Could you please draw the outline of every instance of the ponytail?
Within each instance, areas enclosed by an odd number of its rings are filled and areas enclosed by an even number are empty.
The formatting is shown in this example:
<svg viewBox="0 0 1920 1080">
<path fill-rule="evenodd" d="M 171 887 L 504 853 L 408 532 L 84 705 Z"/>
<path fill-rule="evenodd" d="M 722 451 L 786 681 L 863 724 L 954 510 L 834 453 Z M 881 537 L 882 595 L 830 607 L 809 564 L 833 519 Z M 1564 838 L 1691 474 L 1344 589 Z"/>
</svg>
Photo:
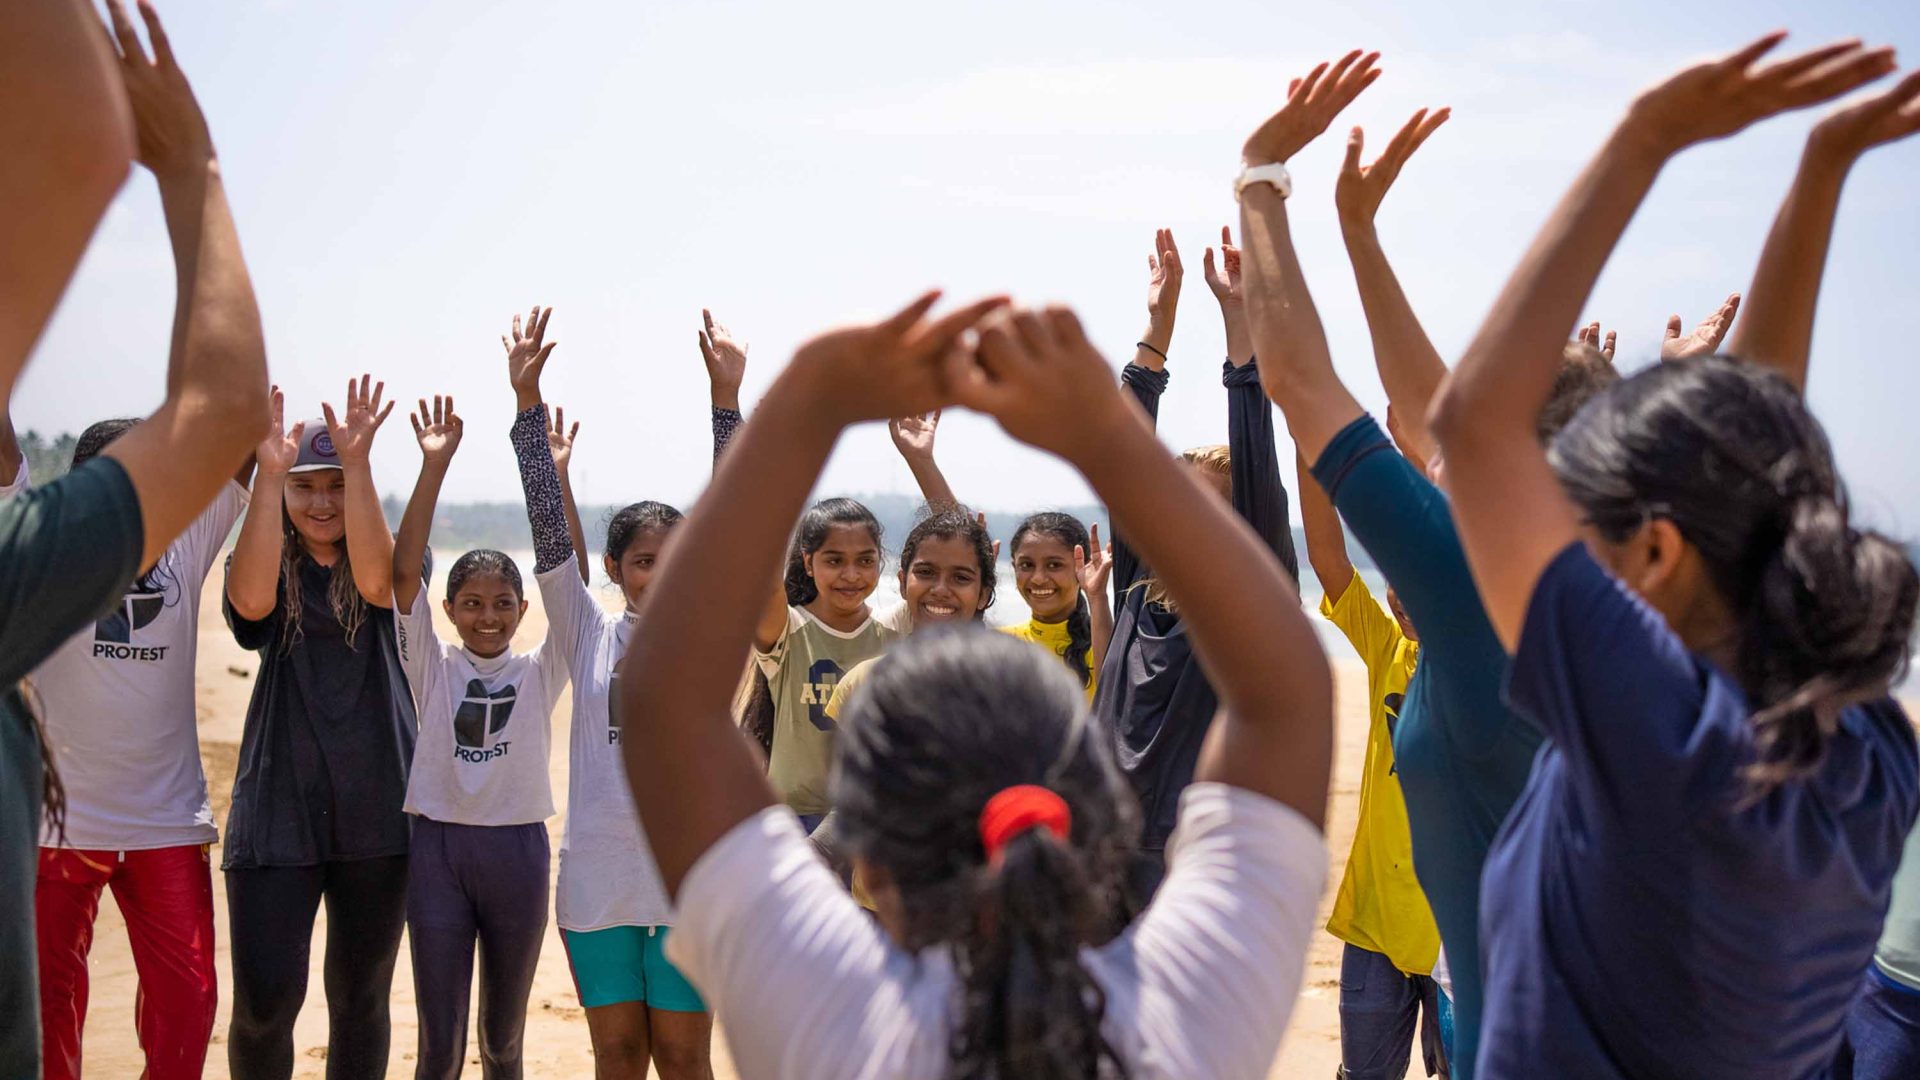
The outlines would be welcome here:
<svg viewBox="0 0 1920 1080">
<path fill-rule="evenodd" d="M 1068 549 L 1080 548 L 1090 560 L 1094 555 L 1090 534 L 1085 524 L 1071 514 L 1047 511 L 1030 515 L 1019 524 L 1012 535 L 1009 552 L 1016 556 L 1027 537 L 1033 533 L 1048 536 Z M 1094 676 L 1088 660 L 1093 644 L 1090 600 L 1082 589 L 1078 601 L 1067 621 L 1069 646 L 1062 658 L 1083 687 L 1091 685 Z"/>
<path fill-rule="evenodd" d="M 1713 586 L 1737 622 L 1739 635 L 1732 673 L 1753 706 L 1754 756 L 1743 768 L 1747 805 L 1818 768 L 1844 708 L 1885 696 L 1908 668 L 1920 578 L 1904 549 L 1881 534 L 1854 528 L 1825 432 L 1808 411 L 1801 395 L 1780 376 L 1740 361 L 1708 357 L 1683 363 L 1657 365 L 1615 385 L 1588 403 L 1556 438 L 1548 455 L 1562 485 L 1588 521 L 1610 540 L 1624 540 L 1653 517 L 1670 521 L 1699 554 Z"/>
<path fill-rule="evenodd" d="M 1042 829 L 1030 829 L 1008 841 L 996 864 L 985 869 L 975 895 L 973 932 L 956 951 L 960 1005 L 950 1049 L 953 1080 L 1083 1080 L 1127 1075 L 1116 1052 L 1099 1031 L 1106 1004 L 1104 992 L 1080 962 L 1081 943 L 1091 940 L 1103 924 L 1085 862 L 1067 845 Z"/>
<path fill-rule="evenodd" d="M 1843 503 L 1831 497 L 1811 496 L 1793 502 L 1783 539 L 1760 570 L 1757 590 L 1744 613 L 1738 677 L 1764 705 L 1753 717 L 1758 755 L 1746 773 L 1755 788 L 1763 791 L 1815 768 L 1844 708 L 1884 696 L 1907 669 L 1920 580 L 1902 548 L 1883 536 L 1850 528 Z"/>
<path fill-rule="evenodd" d="M 1083 590 L 1074 610 L 1067 621 L 1069 640 L 1068 648 L 1064 658 L 1069 668 L 1084 687 L 1091 685 L 1093 678 L 1089 657 L 1093 644 L 1092 625 L 1089 601 Z"/>
</svg>

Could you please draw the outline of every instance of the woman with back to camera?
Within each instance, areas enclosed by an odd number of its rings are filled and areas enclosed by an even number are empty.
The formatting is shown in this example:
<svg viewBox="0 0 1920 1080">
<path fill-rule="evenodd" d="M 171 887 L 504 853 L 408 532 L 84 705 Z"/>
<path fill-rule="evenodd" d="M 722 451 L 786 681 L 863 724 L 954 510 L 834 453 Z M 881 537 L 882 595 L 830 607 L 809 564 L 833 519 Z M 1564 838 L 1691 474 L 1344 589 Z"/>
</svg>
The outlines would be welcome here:
<svg viewBox="0 0 1920 1080">
<path fill-rule="evenodd" d="M 983 330 L 977 359 L 954 344 L 1000 302 L 986 301 L 929 322 L 930 295 L 882 323 L 830 333 L 804 346 L 766 397 L 688 523 L 647 605 L 625 667 L 624 724 L 650 742 L 626 757 L 636 802 L 683 917 L 671 950 L 728 1014 L 752 1019 L 728 1030 L 735 1063 L 752 1077 L 1257 1077 L 1269 1069 L 1296 992 L 1326 863 L 1321 830 L 1331 743 L 1331 688 L 1326 660 L 1277 561 L 1219 498 L 1202 490 L 1155 440 L 1069 312 L 1022 312 Z M 850 708 L 833 776 L 845 840 L 876 892 L 878 922 L 863 914 L 812 852 L 728 716 L 728 703 L 763 600 L 749 566 L 775 566 L 783 532 L 845 425 L 925 411 L 953 398 L 995 414 L 1007 429 L 1079 464 L 1178 594 L 1225 701 L 1196 782 L 1188 788 L 1169 878 L 1152 906 L 1117 939 L 1110 938 L 1138 809 L 1076 682 L 1053 657 L 1003 636 L 964 629 L 916 635 L 880 664 Z"/>
<path fill-rule="evenodd" d="M 1721 59 L 1690 66 L 1639 96 L 1555 211 L 1442 390 L 1432 415 L 1467 556 L 1489 617 L 1512 657 L 1507 696 L 1548 740 L 1485 865 L 1481 915 L 1485 1006 L 1479 1076 L 1827 1077 L 1880 930 L 1903 841 L 1920 805 L 1920 764 L 1909 719 L 1886 694 L 1908 663 L 1920 578 L 1900 545 L 1854 524 L 1826 435 L 1794 385 L 1763 363 L 1710 357 L 1656 365 L 1602 392 L 1543 450 L 1533 436 L 1535 414 L 1552 389 L 1555 357 L 1612 250 L 1668 160 L 1689 146 L 1730 135 L 1762 119 L 1836 96 L 1893 70 L 1892 51 L 1845 42 L 1774 62 L 1762 60 L 1785 36 L 1773 33 Z M 1749 320 L 1761 314 L 1762 296 L 1750 293 Z"/>
</svg>

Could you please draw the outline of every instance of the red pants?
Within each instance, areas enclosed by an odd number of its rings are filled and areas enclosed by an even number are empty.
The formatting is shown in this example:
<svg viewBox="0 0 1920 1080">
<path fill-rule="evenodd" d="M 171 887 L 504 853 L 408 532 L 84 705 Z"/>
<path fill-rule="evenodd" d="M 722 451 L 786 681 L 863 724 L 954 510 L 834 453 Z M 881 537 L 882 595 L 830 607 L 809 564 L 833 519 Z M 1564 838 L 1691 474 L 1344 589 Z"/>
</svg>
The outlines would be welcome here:
<svg viewBox="0 0 1920 1080">
<path fill-rule="evenodd" d="M 217 992 L 210 865 L 206 846 L 191 845 L 127 852 L 41 848 L 36 891 L 36 917 L 45 1080 L 76 1080 L 81 1074 L 81 1037 L 88 1001 L 88 960 L 102 889 L 110 885 L 125 920 L 138 976 L 135 1021 L 137 1037 L 146 1057 L 145 1080 L 197 1080 L 201 1076 L 216 1012 Z"/>
</svg>

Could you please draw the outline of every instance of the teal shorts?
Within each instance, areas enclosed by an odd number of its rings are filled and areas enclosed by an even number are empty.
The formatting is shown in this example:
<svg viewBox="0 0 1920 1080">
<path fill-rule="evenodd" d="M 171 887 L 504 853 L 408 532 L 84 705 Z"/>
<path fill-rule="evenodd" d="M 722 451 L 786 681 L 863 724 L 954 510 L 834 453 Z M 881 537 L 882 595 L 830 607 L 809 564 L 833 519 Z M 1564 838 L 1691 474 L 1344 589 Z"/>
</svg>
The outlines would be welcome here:
<svg viewBox="0 0 1920 1080">
<path fill-rule="evenodd" d="M 698 992 L 665 956 L 664 949 L 670 930 L 665 927 L 616 926 L 590 932 L 560 930 L 578 995 L 584 1007 L 594 1008 L 636 1001 L 664 1011 L 695 1013 L 708 1011 Z"/>
</svg>

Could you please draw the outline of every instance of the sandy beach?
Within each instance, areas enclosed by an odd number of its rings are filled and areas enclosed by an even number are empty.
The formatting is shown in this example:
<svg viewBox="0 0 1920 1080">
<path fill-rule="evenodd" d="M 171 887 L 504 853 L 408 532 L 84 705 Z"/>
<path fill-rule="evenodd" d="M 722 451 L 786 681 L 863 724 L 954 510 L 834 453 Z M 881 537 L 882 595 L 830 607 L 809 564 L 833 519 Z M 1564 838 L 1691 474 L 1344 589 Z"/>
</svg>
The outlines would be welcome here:
<svg viewBox="0 0 1920 1080">
<path fill-rule="evenodd" d="M 257 662 L 255 655 L 238 648 L 221 620 L 217 572 L 207 586 L 199 644 L 197 701 L 203 758 L 217 821 L 224 825 L 236 757 Z M 139 1076 L 143 1063 L 133 1027 L 136 976 L 121 916 L 111 900 L 103 898 L 91 960 L 92 988 L 84 1040 L 85 1074 L 96 1077 Z M 590 1077 L 592 1060 L 586 1023 L 575 994 L 557 930 L 550 924 L 529 1009 L 526 1068 L 528 1077 Z M 1332 1076 L 1338 1065 L 1338 984 L 1340 943 L 1322 930 L 1315 935 L 1304 990 L 1271 1077 Z M 1339 715 L 1338 755 L 1329 824 L 1332 871 L 1322 910 L 1330 903 L 1353 831 L 1367 723 L 1364 670 L 1352 660 L 1336 661 Z M 296 1029 L 296 1078 L 324 1076 L 327 1019 L 320 969 L 324 936 L 324 913 L 315 930 L 307 1000 Z M 417 1028 L 410 962 L 403 942 L 393 988 L 389 1076 L 407 1077 L 415 1066 Z M 205 1072 L 207 1077 L 227 1077 L 226 1036 L 230 983 L 224 884 L 216 869 L 214 887 L 222 1001 Z M 569 703 L 565 697 L 556 711 L 551 769 L 557 805 L 565 807 Z M 515 644 L 517 650 L 532 647 L 545 633 L 546 625 L 536 592 Z M 715 1076 L 728 1080 L 737 1077 L 726 1054 L 723 1034 L 715 1034 Z M 548 823 L 556 858 L 564 819 L 558 815 Z M 470 1043 L 468 1076 L 478 1076 L 478 1058 Z M 602 603 L 618 603 L 614 590 L 600 589 Z M 451 627 L 441 620 L 442 637 L 452 640 Z M 436 610 L 444 587 L 435 583 Z"/>
</svg>

